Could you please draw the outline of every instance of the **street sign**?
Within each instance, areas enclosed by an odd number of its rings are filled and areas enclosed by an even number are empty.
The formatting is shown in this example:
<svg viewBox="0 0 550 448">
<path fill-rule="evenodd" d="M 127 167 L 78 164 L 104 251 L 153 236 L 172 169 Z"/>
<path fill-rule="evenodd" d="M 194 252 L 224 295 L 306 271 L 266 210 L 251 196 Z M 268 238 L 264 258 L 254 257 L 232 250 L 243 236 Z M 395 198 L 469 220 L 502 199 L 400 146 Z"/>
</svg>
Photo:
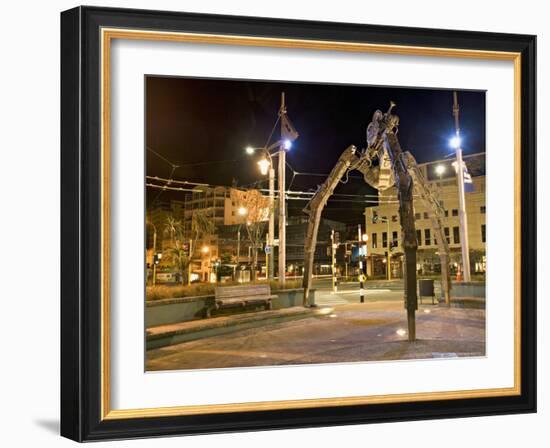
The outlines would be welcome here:
<svg viewBox="0 0 550 448">
<path fill-rule="evenodd" d="M 269 255 L 270 254 L 272 249 L 270 248 L 272 247 L 266 244 L 264 250 L 266 255 Z"/>
</svg>

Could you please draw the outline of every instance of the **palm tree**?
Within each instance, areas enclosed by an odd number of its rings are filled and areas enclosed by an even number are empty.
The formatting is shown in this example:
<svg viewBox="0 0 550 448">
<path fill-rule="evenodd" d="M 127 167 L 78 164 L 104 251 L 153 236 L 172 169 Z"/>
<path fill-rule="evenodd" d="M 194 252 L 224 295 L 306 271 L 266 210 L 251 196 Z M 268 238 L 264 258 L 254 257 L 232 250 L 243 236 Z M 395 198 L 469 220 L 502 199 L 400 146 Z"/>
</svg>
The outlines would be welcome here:
<svg viewBox="0 0 550 448">
<path fill-rule="evenodd" d="M 182 222 L 173 218 L 173 216 L 168 216 L 164 228 L 164 234 L 169 236 L 171 245 L 165 252 L 167 258 L 171 261 L 173 266 L 178 273 L 180 273 L 182 285 L 185 285 L 188 268 L 190 261 L 190 256 L 184 246 L 183 227 Z"/>
<path fill-rule="evenodd" d="M 197 210 L 192 214 L 191 231 L 191 238 L 189 242 L 189 256 L 191 260 L 202 243 L 207 237 L 215 233 L 215 224 L 210 220 L 208 218 L 205 211 L 201 210 Z M 188 264 L 188 284 L 191 284 L 191 263 Z"/>
</svg>

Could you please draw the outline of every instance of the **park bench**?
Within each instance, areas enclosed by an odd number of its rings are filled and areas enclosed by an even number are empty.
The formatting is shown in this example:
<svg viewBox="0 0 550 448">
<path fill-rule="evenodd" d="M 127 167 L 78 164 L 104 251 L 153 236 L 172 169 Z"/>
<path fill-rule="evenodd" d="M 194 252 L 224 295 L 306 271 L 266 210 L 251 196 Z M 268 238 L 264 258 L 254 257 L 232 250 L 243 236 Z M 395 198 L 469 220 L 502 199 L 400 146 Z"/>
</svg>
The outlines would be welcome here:
<svg viewBox="0 0 550 448">
<path fill-rule="evenodd" d="M 214 304 L 206 309 L 206 318 L 211 317 L 212 311 L 224 308 L 244 308 L 248 306 L 258 305 L 263 306 L 269 311 L 272 307 L 272 300 L 278 296 L 271 294 L 270 285 L 266 284 L 264 285 L 220 286 L 215 288 L 215 300 Z"/>
</svg>

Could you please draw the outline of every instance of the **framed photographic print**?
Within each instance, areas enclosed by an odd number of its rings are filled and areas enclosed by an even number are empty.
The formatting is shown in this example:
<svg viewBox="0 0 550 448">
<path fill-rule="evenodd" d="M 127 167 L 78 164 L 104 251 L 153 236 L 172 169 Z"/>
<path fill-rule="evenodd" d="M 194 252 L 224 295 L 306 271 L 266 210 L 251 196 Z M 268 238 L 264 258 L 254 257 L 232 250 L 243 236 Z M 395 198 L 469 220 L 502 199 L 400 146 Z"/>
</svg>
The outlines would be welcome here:
<svg viewBox="0 0 550 448">
<path fill-rule="evenodd" d="M 62 323 L 61 434 L 77 441 L 536 412 L 536 345 L 535 36 L 88 7 L 80 7 L 61 13 Z"/>
</svg>

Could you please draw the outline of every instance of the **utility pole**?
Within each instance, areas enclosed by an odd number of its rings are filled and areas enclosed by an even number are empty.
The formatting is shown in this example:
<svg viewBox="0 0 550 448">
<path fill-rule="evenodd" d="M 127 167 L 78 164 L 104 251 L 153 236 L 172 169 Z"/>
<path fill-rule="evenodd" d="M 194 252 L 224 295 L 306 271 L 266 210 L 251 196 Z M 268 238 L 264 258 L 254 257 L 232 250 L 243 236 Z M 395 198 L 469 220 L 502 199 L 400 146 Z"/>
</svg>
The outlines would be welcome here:
<svg viewBox="0 0 550 448">
<path fill-rule="evenodd" d="M 275 213 L 274 200 L 275 178 L 275 173 L 272 162 L 270 163 L 269 174 L 269 216 L 268 235 L 268 239 L 267 243 L 270 248 L 270 252 L 266 256 L 266 263 L 268 263 L 268 277 L 271 281 L 274 277 L 274 248 L 273 248 L 275 229 Z"/>
<path fill-rule="evenodd" d="M 272 266 L 272 264 L 269 259 L 270 257 L 270 253 L 268 253 L 264 250 L 266 265 L 266 278 L 270 279 L 269 278 L 269 275 L 270 269 Z M 266 236 L 266 244 L 269 248 L 269 245 L 270 237 L 268 233 Z"/>
<path fill-rule="evenodd" d="M 157 255 L 156 244 L 157 246 L 157 235 L 156 226 L 152 223 L 154 232 L 153 233 L 153 272 L 152 285 L 154 286 L 156 285 Z"/>
<path fill-rule="evenodd" d="M 454 144 L 456 151 L 457 173 L 457 177 L 459 200 L 460 237 L 461 242 L 464 281 L 467 282 L 471 281 L 470 268 L 468 228 L 465 199 L 464 178 L 464 166 L 462 156 L 459 121 L 459 107 L 458 103 L 457 92 L 453 91 L 453 97 L 454 101 L 453 106 L 453 112 L 455 124 L 455 135 Z"/>
<path fill-rule="evenodd" d="M 283 140 L 284 130 L 283 125 L 284 121 L 282 116 L 286 114 L 285 103 L 285 95 L 282 91 L 281 96 L 280 116 L 281 118 L 281 142 L 279 150 L 278 180 L 279 194 L 279 235 L 278 264 L 279 286 L 282 290 L 285 286 L 286 264 L 286 196 L 285 198 L 286 180 L 285 174 L 286 168 L 286 160 L 285 143 Z"/>
<path fill-rule="evenodd" d="M 193 244 L 193 240 L 191 239 L 189 239 L 189 255 L 188 274 L 188 285 L 191 285 L 192 261 L 192 258 L 194 249 Z"/>
<path fill-rule="evenodd" d="M 239 224 L 237 235 L 237 252 L 236 261 L 237 269 L 238 271 L 240 260 L 240 237 L 241 235 L 240 226 Z"/>
</svg>

